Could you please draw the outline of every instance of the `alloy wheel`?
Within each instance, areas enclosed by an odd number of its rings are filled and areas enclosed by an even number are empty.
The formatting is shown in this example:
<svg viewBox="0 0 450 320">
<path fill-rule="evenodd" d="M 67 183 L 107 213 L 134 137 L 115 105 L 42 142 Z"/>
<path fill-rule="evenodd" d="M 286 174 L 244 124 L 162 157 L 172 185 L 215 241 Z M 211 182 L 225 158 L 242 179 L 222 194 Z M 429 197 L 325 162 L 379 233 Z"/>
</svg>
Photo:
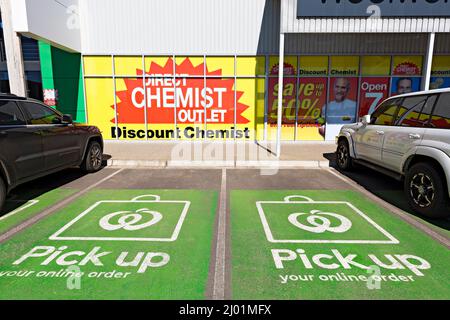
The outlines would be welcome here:
<svg viewBox="0 0 450 320">
<path fill-rule="evenodd" d="M 429 207 L 433 203 L 435 196 L 435 189 L 434 184 L 432 178 L 427 175 L 423 173 L 418 173 L 411 178 L 410 187 L 410 193 L 413 200 L 415 204 L 423 208 Z"/>
<path fill-rule="evenodd" d="M 100 168 L 102 161 L 102 154 L 101 150 L 97 145 L 93 145 L 92 149 L 91 147 L 90 158 L 90 162 L 93 168 L 96 169 Z"/>
<path fill-rule="evenodd" d="M 347 163 L 348 159 L 348 154 L 347 149 L 345 145 L 341 144 L 338 148 L 337 156 L 337 160 L 340 167 L 345 167 Z"/>
</svg>

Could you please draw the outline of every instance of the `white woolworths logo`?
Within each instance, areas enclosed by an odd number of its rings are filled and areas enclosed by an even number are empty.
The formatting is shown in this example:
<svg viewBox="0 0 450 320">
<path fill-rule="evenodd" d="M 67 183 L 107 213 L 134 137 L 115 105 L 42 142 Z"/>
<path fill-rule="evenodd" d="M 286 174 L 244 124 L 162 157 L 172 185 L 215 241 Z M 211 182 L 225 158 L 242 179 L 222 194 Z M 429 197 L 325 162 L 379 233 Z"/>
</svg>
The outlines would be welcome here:
<svg viewBox="0 0 450 320">
<path fill-rule="evenodd" d="M 292 195 L 284 198 L 284 201 L 257 201 L 256 205 L 267 240 L 272 243 L 341 243 L 364 244 L 399 244 L 398 240 L 350 202 L 342 201 L 315 201 L 311 198 L 299 195 Z M 292 226 L 296 227 L 298 232 L 292 231 Z M 352 228 L 353 224 L 358 224 L 358 228 Z"/>
<path fill-rule="evenodd" d="M 99 225 L 104 229 L 108 231 L 115 231 L 121 229 L 132 231 L 144 229 L 152 226 L 156 224 L 161 221 L 163 217 L 161 213 L 144 208 L 138 210 L 134 213 L 130 211 L 121 211 L 109 214 L 105 216 L 99 221 Z M 145 215 L 151 215 L 152 219 L 145 223 L 137 224 L 142 220 Z M 120 216 L 116 223 L 109 222 L 116 217 Z"/>
<path fill-rule="evenodd" d="M 340 233 L 344 233 L 348 231 L 352 226 L 351 221 L 347 218 L 341 215 L 335 213 L 323 212 L 319 210 L 313 210 L 309 213 L 297 213 L 291 214 L 288 218 L 290 223 L 298 228 L 314 233 L 322 233 L 327 232 Z M 298 221 L 298 218 L 304 215 L 310 215 L 307 217 L 307 221 L 311 226 L 304 225 Z M 340 221 L 339 226 L 332 227 L 331 222 L 326 216 L 333 217 Z"/>
<path fill-rule="evenodd" d="M 92 241 L 138 241 L 161 242 L 172 242 L 177 240 L 186 217 L 188 213 L 191 202 L 183 200 L 161 200 L 160 195 L 142 195 L 129 200 L 103 200 L 97 202 L 66 224 L 48 239 L 53 240 Z M 86 226 L 91 224 L 96 227 L 86 228 Z M 156 224 L 160 228 L 153 228 Z"/>
</svg>

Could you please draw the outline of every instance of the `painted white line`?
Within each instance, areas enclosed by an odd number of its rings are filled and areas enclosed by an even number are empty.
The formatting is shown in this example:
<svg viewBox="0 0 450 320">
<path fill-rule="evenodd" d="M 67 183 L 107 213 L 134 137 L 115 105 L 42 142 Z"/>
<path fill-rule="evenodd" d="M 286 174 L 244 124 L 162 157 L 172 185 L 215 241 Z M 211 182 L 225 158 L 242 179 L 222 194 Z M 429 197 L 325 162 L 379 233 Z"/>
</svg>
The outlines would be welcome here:
<svg viewBox="0 0 450 320">
<path fill-rule="evenodd" d="M 255 203 L 268 241 L 272 243 L 341 243 L 364 244 L 399 244 L 400 242 L 393 236 L 352 204 L 348 202 L 340 201 L 288 201 L 259 201 Z M 279 205 L 294 204 L 332 204 L 336 205 L 341 204 L 345 205 L 349 207 L 385 236 L 390 240 L 318 240 L 299 239 L 291 240 L 285 240 L 275 239 L 272 232 L 266 217 L 262 205 L 264 204 L 275 204 Z M 291 198 L 296 196 L 289 196 L 285 199 Z"/>
<path fill-rule="evenodd" d="M 222 176 L 220 196 L 219 205 L 219 211 L 217 233 L 216 258 L 215 261 L 214 284 L 213 289 L 213 300 L 225 300 L 225 277 L 226 251 L 226 221 L 227 189 L 226 185 L 227 181 L 226 171 L 225 167 L 222 171 Z"/>
<path fill-rule="evenodd" d="M 328 169 L 323 169 L 328 171 L 328 172 L 346 183 L 359 191 L 370 199 L 381 205 L 393 214 L 414 227 L 425 233 L 434 239 L 441 243 L 448 248 L 450 248 L 450 240 L 430 228 L 422 223 L 416 220 L 409 214 L 373 194 L 357 183 L 349 178 L 345 176 L 335 169 L 333 167 Z"/>
<path fill-rule="evenodd" d="M 104 201 L 99 201 L 94 204 L 65 225 L 55 233 L 48 238 L 51 240 L 61 240 L 98 241 L 137 241 L 172 242 L 176 241 L 180 232 L 191 203 L 190 201 L 158 200 L 149 201 L 141 200 L 134 200 L 130 201 L 122 200 L 102 200 Z M 58 236 L 67 230 L 81 219 L 103 203 L 122 203 L 126 204 L 133 203 L 140 203 L 144 204 L 153 203 L 183 203 L 184 207 L 173 233 L 170 238 L 147 238 L 125 237 L 91 237 L 71 236 L 73 237 Z"/>
<path fill-rule="evenodd" d="M 121 172 L 126 169 L 123 168 L 114 172 L 111 174 L 92 185 L 88 187 L 83 190 L 78 192 L 67 198 L 48 208 L 42 212 L 25 221 L 19 225 L 5 233 L 0 236 L 0 243 L 2 243 L 10 238 L 19 232 L 34 224 L 42 219 L 58 210 L 62 209 L 64 207 L 81 196 L 105 182 Z"/>
<path fill-rule="evenodd" d="M 1 217 L 0 216 L 0 221 L 1 221 L 8 218 L 33 206 L 38 203 L 39 203 L 39 200 L 30 200 L 24 205 L 9 213 Z M 13 201 L 8 201 L 11 202 L 23 202 L 19 200 L 15 200 Z"/>
<path fill-rule="evenodd" d="M 110 166 L 122 167 L 139 168 L 141 167 L 146 168 L 163 168 L 167 167 L 167 163 L 166 161 L 154 160 L 117 160 L 111 159 L 107 161 L 107 165 Z"/>
</svg>

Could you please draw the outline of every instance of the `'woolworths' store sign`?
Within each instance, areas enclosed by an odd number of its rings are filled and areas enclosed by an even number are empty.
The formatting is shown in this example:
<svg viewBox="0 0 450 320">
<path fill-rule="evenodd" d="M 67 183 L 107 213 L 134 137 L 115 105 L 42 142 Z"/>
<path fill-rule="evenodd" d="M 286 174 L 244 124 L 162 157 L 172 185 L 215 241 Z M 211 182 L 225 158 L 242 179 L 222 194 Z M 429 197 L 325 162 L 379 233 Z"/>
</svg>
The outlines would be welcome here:
<svg viewBox="0 0 450 320">
<path fill-rule="evenodd" d="M 450 9 L 450 0 L 358 0 L 297 0 L 297 18 L 310 17 L 367 17 L 376 14 L 387 17 L 399 17 L 403 16 L 416 17 L 432 17 L 447 16 Z"/>
</svg>

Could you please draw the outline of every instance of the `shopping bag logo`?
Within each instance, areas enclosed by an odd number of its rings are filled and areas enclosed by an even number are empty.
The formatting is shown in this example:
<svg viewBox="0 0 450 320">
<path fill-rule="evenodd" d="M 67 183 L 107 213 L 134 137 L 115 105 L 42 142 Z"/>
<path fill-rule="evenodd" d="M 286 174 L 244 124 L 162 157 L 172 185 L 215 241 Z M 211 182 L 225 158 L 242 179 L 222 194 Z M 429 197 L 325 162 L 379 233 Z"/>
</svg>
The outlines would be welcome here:
<svg viewBox="0 0 450 320">
<path fill-rule="evenodd" d="M 161 200 L 159 195 L 142 195 L 129 200 L 105 200 L 99 201 L 94 204 L 60 229 L 49 238 L 52 240 L 74 240 L 87 241 L 91 240 L 100 241 L 142 241 L 171 242 L 176 241 L 180 232 L 190 206 L 190 201 L 174 200 Z"/>
<path fill-rule="evenodd" d="M 310 198 L 299 195 L 286 196 L 283 201 L 257 201 L 256 205 L 267 240 L 272 243 L 343 243 L 366 244 L 399 244 L 398 240 L 350 202 L 340 201 L 315 201 Z"/>
<path fill-rule="evenodd" d="M 306 213 L 294 213 L 290 215 L 288 219 L 290 223 L 298 228 L 311 232 L 316 233 L 332 232 L 337 233 L 343 233 L 348 231 L 352 226 L 351 221 L 345 217 L 341 215 L 334 213 L 323 212 L 319 210 L 312 210 L 310 214 Z M 298 218 L 306 215 L 308 216 L 306 220 L 310 225 L 306 225 L 298 221 Z M 331 220 L 327 216 L 333 217 L 340 221 L 338 226 L 332 226 Z"/>
<path fill-rule="evenodd" d="M 162 214 L 158 212 L 144 208 L 136 211 L 136 213 L 132 213 L 131 211 L 121 211 L 109 214 L 105 216 L 100 220 L 99 224 L 104 230 L 113 231 L 117 230 L 122 229 L 130 231 L 143 229 L 151 226 L 157 223 L 163 219 Z M 139 224 L 145 214 L 151 215 L 152 219 L 147 222 Z M 120 217 L 116 223 L 111 222 L 111 220 L 119 216 Z"/>
</svg>

